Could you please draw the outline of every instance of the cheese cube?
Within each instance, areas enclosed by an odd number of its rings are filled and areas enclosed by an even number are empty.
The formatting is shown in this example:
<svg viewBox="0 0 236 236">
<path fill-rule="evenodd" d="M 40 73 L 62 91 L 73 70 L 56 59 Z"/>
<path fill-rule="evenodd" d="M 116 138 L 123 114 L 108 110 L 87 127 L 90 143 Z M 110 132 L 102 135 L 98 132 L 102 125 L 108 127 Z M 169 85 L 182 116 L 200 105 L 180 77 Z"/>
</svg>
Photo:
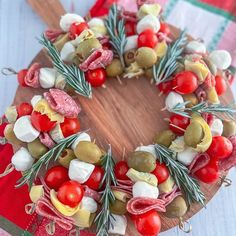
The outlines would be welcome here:
<svg viewBox="0 0 236 236">
<path fill-rule="evenodd" d="M 113 217 L 110 218 L 111 220 L 109 227 L 108 233 L 111 234 L 125 235 L 126 230 L 127 226 L 127 220 L 125 216 L 124 215 L 120 215 L 112 214 Z"/>
<path fill-rule="evenodd" d="M 60 26 L 63 31 L 68 32 L 72 23 L 79 23 L 84 22 L 84 18 L 79 15 L 71 13 L 66 13 L 68 14 L 63 15 L 60 20 Z"/>
<path fill-rule="evenodd" d="M 160 23 L 159 19 L 155 16 L 151 15 L 147 15 L 143 17 L 137 24 L 137 33 L 139 34 L 148 29 L 152 29 L 156 34 L 159 31 L 160 27 Z"/>
<path fill-rule="evenodd" d="M 96 212 L 98 207 L 97 204 L 97 203 L 93 198 L 87 197 L 84 196 L 82 199 L 80 206 L 81 209 L 84 209 L 92 213 L 95 213 Z"/>
<path fill-rule="evenodd" d="M 56 79 L 56 70 L 53 68 L 41 68 L 39 74 L 39 82 L 42 88 L 50 88 L 54 87 Z"/>
<path fill-rule="evenodd" d="M 138 181 L 133 185 L 132 194 L 133 192 L 133 197 L 145 197 L 157 199 L 159 195 L 159 191 L 158 188 L 147 183 L 142 181 Z"/>
</svg>

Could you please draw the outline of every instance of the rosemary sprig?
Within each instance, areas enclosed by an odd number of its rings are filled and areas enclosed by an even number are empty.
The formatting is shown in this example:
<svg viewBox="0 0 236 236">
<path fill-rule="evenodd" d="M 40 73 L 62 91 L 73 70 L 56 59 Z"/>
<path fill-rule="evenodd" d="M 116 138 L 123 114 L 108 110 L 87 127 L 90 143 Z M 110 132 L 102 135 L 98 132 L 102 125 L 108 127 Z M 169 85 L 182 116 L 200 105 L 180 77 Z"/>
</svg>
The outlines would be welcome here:
<svg viewBox="0 0 236 236">
<path fill-rule="evenodd" d="M 189 102 L 185 102 L 183 103 L 179 103 L 173 107 L 170 111 L 170 112 L 175 113 L 181 115 L 185 117 L 191 117 L 189 113 L 195 113 L 199 114 L 204 113 L 209 113 L 219 117 L 219 113 L 222 114 L 224 114 L 229 118 L 234 120 L 234 115 L 236 114 L 236 110 L 233 106 L 229 106 L 220 104 L 209 104 L 206 102 L 202 102 L 190 108 L 186 108 L 185 105 Z"/>
<path fill-rule="evenodd" d="M 27 183 L 28 183 L 30 188 L 32 187 L 34 181 L 43 165 L 47 168 L 50 161 L 54 159 L 55 162 L 59 157 L 65 148 L 70 147 L 72 144 L 79 136 L 82 132 L 75 134 L 68 137 L 62 140 L 46 153 L 36 162 L 34 163 L 30 169 L 24 172 L 22 177 L 17 181 L 17 185 L 16 186 L 17 188 L 22 186 Z"/>
<path fill-rule="evenodd" d="M 105 188 L 102 192 L 101 203 L 102 201 L 102 206 L 100 211 L 96 217 L 95 220 L 97 227 L 96 235 L 99 236 L 108 236 L 109 225 L 111 224 L 111 218 L 112 216 L 110 212 L 110 204 L 114 202 L 115 201 L 115 197 L 113 193 L 111 188 L 111 184 L 115 185 L 116 186 L 117 185 L 117 181 L 113 170 L 115 163 L 112 156 L 111 146 L 109 146 L 109 148 L 107 152 L 102 159 L 101 163 L 105 173 L 104 174 L 103 178 L 99 186 L 103 186 L 105 183 Z"/>
<path fill-rule="evenodd" d="M 110 37 L 110 42 L 113 47 L 118 55 L 122 64 L 123 67 L 125 67 L 124 58 L 123 59 L 124 50 L 126 43 L 126 36 L 125 32 L 124 19 L 119 19 L 119 16 L 117 6 L 116 4 L 113 4 L 110 9 L 107 17 L 105 21 L 105 24 L 108 31 L 108 33 Z"/>
<path fill-rule="evenodd" d="M 42 38 L 37 40 L 48 50 L 48 52 L 52 60 L 53 64 L 58 71 L 59 72 L 65 77 L 67 83 L 79 94 L 83 96 L 91 98 L 92 96 L 91 84 L 86 81 L 84 76 L 84 72 L 79 69 L 76 65 L 68 65 L 64 63 L 60 57 L 59 53 L 55 47 L 45 36 L 46 35 L 42 35 Z"/>
<path fill-rule="evenodd" d="M 168 80 L 171 75 L 175 72 L 178 67 L 178 60 L 181 59 L 181 55 L 184 49 L 184 45 L 187 43 L 186 30 L 182 31 L 178 39 L 168 47 L 166 54 L 161 58 L 160 62 L 159 62 L 153 66 L 153 76 L 156 83 L 157 84 L 159 84 Z"/>
<path fill-rule="evenodd" d="M 200 189 L 200 186 L 196 179 L 190 176 L 187 167 L 186 167 L 180 163 L 175 160 L 176 154 L 175 152 L 164 146 L 156 144 L 155 146 L 155 150 L 157 155 L 158 160 L 162 163 L 165 163 L 169 170 L 171 175 L 173 178 L 175 182 L 185 196 L 186 199 L 189 205 L 194 202 L 196 202 L 201 203 L 204 207 L 205 205 L 205 197 L 203 193 Z"/>
</svg>

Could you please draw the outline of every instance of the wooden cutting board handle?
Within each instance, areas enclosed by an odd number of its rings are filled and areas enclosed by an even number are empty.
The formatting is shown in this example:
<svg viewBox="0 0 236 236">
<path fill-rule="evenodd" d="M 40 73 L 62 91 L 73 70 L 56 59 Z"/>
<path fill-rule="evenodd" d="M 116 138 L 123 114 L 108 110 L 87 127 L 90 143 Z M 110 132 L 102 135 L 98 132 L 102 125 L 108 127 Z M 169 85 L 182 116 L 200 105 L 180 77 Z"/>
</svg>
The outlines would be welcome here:
<svg viewBox="0 0 236 236">
<path fill-rule="evenodd" d="M 27 0 L 27 1 L 31 6 L 34 11 L 38 14 L 47 25 L 50 29 L 59 29 L 59 23 L 61 15 L 65 14 L 65 10 L 59 0 Z"/>
</svg>

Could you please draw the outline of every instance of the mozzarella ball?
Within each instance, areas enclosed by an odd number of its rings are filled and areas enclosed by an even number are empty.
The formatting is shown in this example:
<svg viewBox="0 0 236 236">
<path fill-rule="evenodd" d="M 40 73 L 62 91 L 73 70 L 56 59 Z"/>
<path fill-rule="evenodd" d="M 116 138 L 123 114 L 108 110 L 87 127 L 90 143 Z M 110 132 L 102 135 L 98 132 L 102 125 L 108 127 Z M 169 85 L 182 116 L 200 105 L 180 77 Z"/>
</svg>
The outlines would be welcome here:
<svg viewBox="0 0 236 236">
<path fill-rule="evenodd" d="M 91 213 L 95 213 L 97 210 L 97 203 L 93 198 L 84 196 L 82 199 L 80 206 L 81 209 L 84 209 L 90 212 Z"/>
<path fill-rule="evenodd" d="M 126 230 L 127 226 L 127 220 L 125 216 L 124 215 L 120 215 L 112 214 L 112 217 L 110 217 L 111 221 L 109 227 L 108 233 L 111 234 L 125 235 Z"/>
<path fill-rule="evenodd" d="M 56 70 L 52 68 L 41 68 L 39 74 L 39 82 L 42 88 L 50 88 L 54 87 L 56 79 Z"/>
<path fill-rule="evenodd" d="M 30 116 L 22 116 L 15 122 L 13 130 L 15 134 L 15 135 L 19 140 L 23 142 L 27 142 L 28 143 L 33 141 L 39 136 L 40 132 L 33 127 L 31 123 Z"/>
<path fill-rule="evenodd" d="M 30 154 L 27 150 L 26 148 L 22 147 L 13 155 L 11 161 L 17 171 L 25 171 L 31 168 L 33 164 L 34 160 Z"/>
<path fill-rule="evenodd" d="M 137 181 L 133 186 L 132 190 L 133 196 L 134 197 L 145 197 L 157 199 L 159 195 L 159 191 L 158 188 L 147 183 L 142 181 Z"/>
<path fill-rule="evenodd" d="M 190 165 L 195 157 L 198 153 L 199 152 L 194 151 L 191 147 L 187 147 L 184 151 L 180 152 L 177 153 L 177 160 L 182 163 L 182 164 L 186 166 Z"/>
<path fill-rule="evenodd" d="M 135 149 L 135 151 L 142 151 L 151 153 L 155 158 L 156 156 L 155 145 L 148 145 L 146 146 L 140 146 Z"/>
<path fill-rule="evenodd" d="M 42 95 L 36 95 L 32 97 L 31 102 L 32 107 L 34 108 L 37 103 L 42 99 L 43 99 Z"/>
<path fill-rule="evenodd" d="M 73 142 L 72 147 L 73 150 L 75 150 L 78 143 L 82 141 L 87 141 L 91 142 L 91 138 L 90 138 L 89 134 L 88 134 L 84 132 L 80 134 L 77 139 Z"/>
<path fill-rule="evenodd" d="M 223 124 L 221 120 L 217 118 L 215 120 L 214 118 L 212 125 L 210 127 L 212 135 L 213 136 L 221 136 L 223 132 Z"/>
<path fill-rule="evenodd" d="M 97 27 L 98 26 L 103 26 L 101 27 L 105 26 L 104 20 L 100 18 L 95 17 L 93 18 L 89 21 L 88 22 L 89 28 Z"/>
<path fill-rule="evenodd" d="M 134 49 L 138 47 L 137 44 L 138 39 L 138 35 L 135 35 L 127 37 L 127 41 L 124 49 L 125 52 L 129 50 Z"/>
<path fill-rule="evenodd" d="M 196 41 L 191 41 L 186 45 L 185 50 L 188 53 L 192 53 L 190 54 L 196 53 L 205 54 L 206 52 L 206 47 L 202 42 Z"/>
<path fill-rule="evenodd" d="M 70 42 L 65 43 L 60 53 L 61 59 L 64 61 L 71 62 L 74 56 L 75 50 L 75 48 L 73 44 L 69 41 Z"/>
<path fill-rule="evenodd" d="M 165 104 L 167 109 L 170 110 L 176 106 L 176 105 L 180 103 L 184 103 L 184 101 L 183 97 L 179 94 L 175 92 L 170 92 L 167 96 L 165 100 Z M 184 105 L 183 108 L 185 107 Z"/>
<path fill-rule="evenodd" d="M 159 31 L 160 27 L 160 22 L 158 18 L 152 15 L 147 15 L 141 19 L 137 24 L 137 33 L 139 34 L 145 30 L 148 29 L 152 29 L 156 34 Z"/>
<path fill-rule="evenodd" d="M 60 26 L 63 31 L 68 32 L 71 25 L 71 24 L 76 22 L 79 23 L 84 22 L 84 18 L 79 15 L 71 13 L 66 13 L 68 14 L 63 15 L 60 20 Z"/>
<path fill-rule="evenodd" d="M 212 51 L 209 56 L 209 59 L 218 69 L 223 70 L 227 69 L 231 64 L 232 60 L 231 56 L 229 52 L 225 50 L 214 50 L 216 51 Z"/>
</svg>

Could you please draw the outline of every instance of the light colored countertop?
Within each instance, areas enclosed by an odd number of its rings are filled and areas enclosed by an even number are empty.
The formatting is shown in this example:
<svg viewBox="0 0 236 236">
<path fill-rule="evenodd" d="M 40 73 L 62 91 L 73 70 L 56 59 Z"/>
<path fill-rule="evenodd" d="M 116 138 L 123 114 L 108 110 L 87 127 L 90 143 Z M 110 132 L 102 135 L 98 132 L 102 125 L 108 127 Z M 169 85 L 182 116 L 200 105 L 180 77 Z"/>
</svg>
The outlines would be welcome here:
<svg viewBox="0 0 236 236">
<path fill-rule="evenodd" d="M 40 35 L 44 31 L 46 27 L 39 18 L 26 3 L 25 0 L 16 0 L 12 1 L 6 0 L 0 0 L 0 68 L 7 67 L 11 67 L 17 70 L 28 66 L 33 57 L 37 54 L 41 47 L 36 41 L 35 37 Z M 191 219 L 191 223 L 193 227 L 193 231 L 188 235 L 199 236 L 232 236 L 236 235 L 236 170 L 234 169 L 230 172 L 229 177 L 234 180 L 232 186 L 228 188 L 222 187 L 211 202 L 207 205 L 207 209 L 200 212 Z M 7 106 L 10 105 L 14 96 L 17 84 L 15 76 L 5 78 L 4 76 L 0 75 L 0 114 L 2 114 Z M 83 15 L 88 11 L 94 0 L 78 0 L 74 2 L 75 6 L 75 10 Z M 186 235 L 177 228 L 175 228 L 162 234 L 164 236 L 181 236 Z M 63 3 L 67 11 L 70 11 L 71 0 L 64 0 Z"/>
</svg>

